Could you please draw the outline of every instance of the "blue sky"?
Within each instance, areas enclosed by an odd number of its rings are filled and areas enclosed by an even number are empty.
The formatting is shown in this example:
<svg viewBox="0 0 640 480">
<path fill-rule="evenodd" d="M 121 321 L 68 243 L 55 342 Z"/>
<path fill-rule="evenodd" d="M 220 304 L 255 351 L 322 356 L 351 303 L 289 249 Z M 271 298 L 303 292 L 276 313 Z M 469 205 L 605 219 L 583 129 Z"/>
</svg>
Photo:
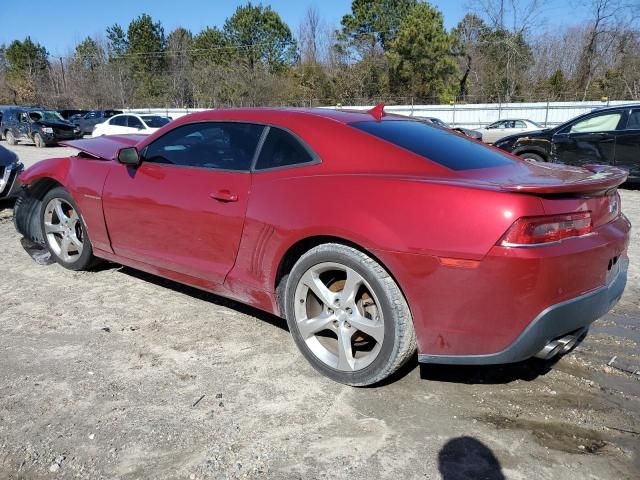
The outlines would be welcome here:
<svg viewBox="0 0 640 480">
<path fill-rule="evenodd" d="M 35 11 L 16 1 L 5 1 L 0 12 L 0 44 L 8 43 L 17 38 L 22 39 L 28 35 L 45 46 L 51 54 L 67 55 L 76 43 L 88 36 L 102 35 L 107 27 L 117 22 L 126 27 L 131 19 L 143 13 L 147 13 L 164 24 L 166 34 L 176 27 L 183 26 L 196 32 L 207 26 L 221 26 L 226 18 L 232 14 L 238 5 L 244 5 L 247 1 L 221 0 L 181 0 L 176 2 L 162 0 L 104 0 L 85 2 L 59 2 L 49 5 L 34 6 Z M 344 14 L 349 13 L 351 0 L 264 0 L 263 4 L 270 4 L 289 25 L 294 33 L 308 6 L 314 5 L 326 22 L 337 25 Z M 584 6 L 587 0 L 543 0 L 542 18 L 548 26 L 562 27 L 585 18 L 588 12 Z M 474 2 L 470 0 L 435 0 L 430 2 L 443 11 L 446 28 L 453 28 Z"/>
</svg>

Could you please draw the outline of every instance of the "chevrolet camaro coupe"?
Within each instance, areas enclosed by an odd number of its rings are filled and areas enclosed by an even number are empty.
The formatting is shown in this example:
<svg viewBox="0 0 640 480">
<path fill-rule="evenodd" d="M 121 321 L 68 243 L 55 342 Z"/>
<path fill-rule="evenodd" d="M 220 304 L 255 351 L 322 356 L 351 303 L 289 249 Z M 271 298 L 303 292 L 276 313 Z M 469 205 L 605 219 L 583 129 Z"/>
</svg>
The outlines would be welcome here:
<svg viewBox="0 0 640 480">
<path fill-rule="evenodd" d="M 283 317 L 298 348 L 314 368 L 333 380 L 355 386 L 374 384 L 388 377 L 417 352 L 420 362 L 479 365 L 515 362 L 535 356 L 549 358 L 572 349 L 591 325 L 617 302 L 625 287 L 630 223 L 622 213 L 617 188 L 628 175 L 618 168 L 587 165 L 582 168 L 529 162 L 446 129 L 386 113 L 381 105 L 366 113 L 317 109 L 245 109 L 206 111 L 182 117 L 149 136 L 109 136 L 65 142 L 79 150 L 78 155 L 41 161 L 21 174 L 22 189 L 14 214 L 17 229 L 31 240 L 45 245 L 59 264 L 71 270 L 90 269 L 99 259 L 115 262 L 229 297 Z"/>
</svg>

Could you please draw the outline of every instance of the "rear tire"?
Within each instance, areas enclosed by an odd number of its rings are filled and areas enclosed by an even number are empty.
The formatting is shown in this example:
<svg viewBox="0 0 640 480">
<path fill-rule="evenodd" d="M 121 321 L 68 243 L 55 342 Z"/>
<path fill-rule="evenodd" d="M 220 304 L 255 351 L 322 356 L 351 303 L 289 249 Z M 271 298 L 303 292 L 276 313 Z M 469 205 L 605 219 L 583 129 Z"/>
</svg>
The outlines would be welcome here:
<svg viewBox="0 0 640 480">
<path fill-rule="evenodd" d="M 526 152 L 518 155 L 524 159 L 532 160 L 540 162 L 546 162 L 545 158 L 538 154 L 530 152 Z"/>
<path fill-rule="evenodd" d="M 85 224 L 71 195 L 63 187 L 55 187 L 44 196 L 40 213 L 40 221 L 42 234 L 45 244 L 56 262 L 65 268 L 76 271 L 88 269 L 96 263 L 97 259 L 93 256 L 91 243 L 88 236 Z"/>
<path fill-rule="evenodd" d="M 364 386 L 378 383 L 393 374 L 416 352 L 416 338 L 409 306 L 395 281 L 381 265 L 363 252 L 341 244 L 323 244 L 308 251 L 297 261 L 286 280 L 284 304 L 288 326 L 295 342 L 303 355 L 316 370 L 334 381 L 354 386 Z"/>
<path fill-rule="evenodd" d="M 7 142 L 10 145 L 15 145 L 18 143 L 15 137 L 11 131 L 9 130 L 8 129 L 5 135 Z"/>
</svg>

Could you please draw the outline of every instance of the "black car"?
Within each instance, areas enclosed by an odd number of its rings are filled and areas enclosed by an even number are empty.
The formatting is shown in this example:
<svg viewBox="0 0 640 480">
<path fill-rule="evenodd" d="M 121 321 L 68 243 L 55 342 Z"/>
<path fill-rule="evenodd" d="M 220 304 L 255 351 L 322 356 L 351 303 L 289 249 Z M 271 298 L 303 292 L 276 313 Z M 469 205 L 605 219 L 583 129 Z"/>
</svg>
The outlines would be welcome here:
<svg viewBox="0 0 640 480">
<path fill-rule="evenodd" d="M 102 123 L 110 118 L 123 112 L 119 110 L 96 110 L 89 112 L 79 119 L 77 124 L 80 129 L 80 132 L 82 135 L 87 134 L 91 134 L 96 124 Z"/>
<path fill-rule="evenodd" d="M 23 165 L 19 160 L 16 154 L 2 146 L 0 146 L 0 199 L 11 197 L 16 194 L 19 188 L 18 176 L 23 170 Z"/>
<path fill-rule="evenodd" d="M 43 147 L 56 144 L 62 140 L 68 140 L 78 138 L 79 134 L 79 130 L 76 126 L 62 118 L 58 112 L 51 110 L 35 108 L 17 108 L 8 110 L 4 113 L 2 121 L 2 132 L 8 143 L 14 145 L 19 141 L 24 140 L 33 141 L 37 147 Z"/>
<path fill-rule="evenodd" d="M 494 146 L 527 159 L 581 166 L 588 164 L 603 164 L 612 165 L 629 170 L 629 182 L 640 183 L 640 104 L 600 108 L 575 118 L 556 127 L 538 131 L 533 131 L 505 137 L 496 142 Z"/>
<path fill-rule="evenodd" d="M 431 123 L 444 128 L 453 130 L 461 133 L 477 140 L 482 140 L 482 134 L 474 130 L 464 128 L 460 127 L 452 127 L 448 124 L 442 120 L 436 117 L 425 117 L 425 121 L 426 120 Z"/>
</svg>

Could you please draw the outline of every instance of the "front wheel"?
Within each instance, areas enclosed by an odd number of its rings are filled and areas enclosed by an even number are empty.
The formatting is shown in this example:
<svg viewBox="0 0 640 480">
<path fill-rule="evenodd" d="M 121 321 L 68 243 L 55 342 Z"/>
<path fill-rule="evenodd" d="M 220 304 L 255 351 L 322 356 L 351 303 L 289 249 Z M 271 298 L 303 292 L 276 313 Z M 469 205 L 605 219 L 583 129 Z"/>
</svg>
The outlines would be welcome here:
<svg viewBox="0 0 640 480">
<path fill-rule="evenodd" d="M 86 228 L 73 199 L 69 193 L 62 187 L 58 187 L 49 191 L 42 200 L 41 223 L 43 238 L 53 258 L 62 266 L 71 270 L 84 270 L 90 268 L 95 261 L 92 251 L 92 245 L 86 233 Z"/>
<path fill-rule="evenodd" d="M 38 133 L 36 133 L 33 138 L 34 142 L 36 147 L 41 148 L 47 147 L 46 146 L 46 144 L 44 140 L 40 134 Z"/>
<path fill-rule="evenodd" d="M 545 162 L 546 160 L 541 155 L 534 153 L 528 152 L 526 152 L 518 155 L 525 160 L 533 160 L 539 162 Z"/>
<path fill-rule="evenodd" d="M 285 310 L 289 329 L 300 351 L 317 371 L 337 382 L 355 386 L 363 386 L 378 383 L 392 374 L 414 354 L 416 347 L 416 339 L 409 307 L 400 289 L 388 272 L 376 261 L 361 251 L 341 244 L 324 244 L 312 249 L 300 258 L 288 276 L 285 293 Z"/>
</svg>

